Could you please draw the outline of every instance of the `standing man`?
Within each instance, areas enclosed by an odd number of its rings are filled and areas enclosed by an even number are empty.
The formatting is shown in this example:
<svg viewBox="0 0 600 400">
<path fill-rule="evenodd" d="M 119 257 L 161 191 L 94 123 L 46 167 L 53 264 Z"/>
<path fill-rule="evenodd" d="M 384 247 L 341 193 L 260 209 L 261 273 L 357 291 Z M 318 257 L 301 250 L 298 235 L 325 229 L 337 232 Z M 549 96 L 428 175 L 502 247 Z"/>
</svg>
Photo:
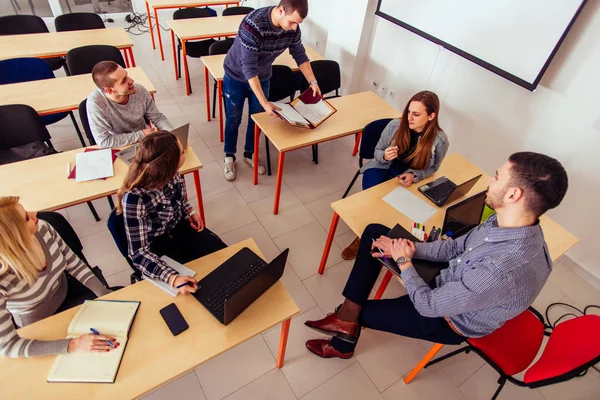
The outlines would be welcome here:
<svg viewBox="0 0 600 400">
<path fill-rule="evenodd" d="M 314 95 L 321 95 L 318 85 L 301 41 L 301 33 L 299 25 L 306 18 L 308 11 L 308 0 L 281 0 L 277 6 L 257 9 L 246 16 L 242 21 L 233 45 L 227 54 L 224 64 L 225 73 L 223 85 L 226 109 L 226 117 L 224 147 L 225 156 L 224 173 L 226 181 L 234 181 L 236 176 L 235 167 L 238 130 L 241 123 L 245 99 L 248 97 L 249 115 L 265 111 L 272 116 L 277 116 L 274 112 L 278 107 L 267 101 L 273 61 L 288 48 L 302 73 L 309 83 Z M 254 123 L 249 116 L 244 151 L 244 162 L 254 169 L 253 153 L 254 149 Z M 265 173 L 264 165 L 258 165 L 258 171 L 261 175 Z"/>
</svg>

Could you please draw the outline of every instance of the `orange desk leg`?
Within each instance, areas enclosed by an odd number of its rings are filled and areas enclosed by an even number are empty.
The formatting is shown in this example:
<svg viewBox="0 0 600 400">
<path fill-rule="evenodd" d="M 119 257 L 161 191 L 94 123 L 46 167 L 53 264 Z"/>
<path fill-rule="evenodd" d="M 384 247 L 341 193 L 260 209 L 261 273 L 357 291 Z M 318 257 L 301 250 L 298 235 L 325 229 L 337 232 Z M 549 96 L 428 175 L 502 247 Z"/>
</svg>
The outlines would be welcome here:
<svg viewBox="0 0 600 400">
<path fill-rule="evenodd" d="M 224 137 L 223 116 L 223 112 L 222 91 L 223 80 L 218 80 L 217 83 L 218 91 L 217 89 L 218 95 L 218 96 L 216 100 L 218 102 L 219 118 L 220 140 L 222 142 L 224 142 Z M 207 102 L 208 106 L 209 102 Z"/>
<path fill-rule="evenodd" d="M 189 73 L 187 59 L 186 42 L 185 40 L 181 40 L 182 52 L 183 63 L 184 69 L 186 88 L 186 92 L 189 97 L 191 91 L 189 79 Z"/>
<path fill-rule="evenodd" d="M 288 319 L 282 322 L 279 349 L 277 363 L 277 368 L 282 368 L 284 363 L 286 349 L 289 330 L 291 319 Z"/>
<path fill-rule="evenodd" d="M 175 34 L 173 30 L 171 28 L 170 32 L 172 45 L 173 58 L 174 62 L 174 68 L 176 80 L 178 80 L 179 79 L 178 72 L 177 60 L 176 53 Z"/>
<path fill-rule="evenodd" d="M 198 204 L 198 208 L 200 216 L 205 226 L 206 224 L 205 216 L 204 212 L 202 195 L 201 188 L 199 170 L 194 170 L 193 173 L 194 181 L 196 192 Z"/>
<path fill-rule="evenodd" d="M 355 156 L 357 155 L 361 138 L 362 136 L 362 132 L 358 132 L 356 136 L 355 144 L 352 155 Z"/>
<path fill-rule="evenodd" d="M 385 291 L 391 279 L 393 274 L 388 270 L 386 270 L 386 272 L 378 289 L 374 297 L 375 300 L 380 300 Z"/>
<path fill-rule="evenodd" d="M 156 28 L 158 39 L 161 56 L 161 60 L 165 61 L 164 60 L 164 54 L 163 50 L 161 34 L 160 29 L 161 31 L 158 16 L 158 10 L 156 9 L 154 9 L 155 20 L 157 29 Z"/>
<path fill-rule="evenodd" d="M 129 47 L 128 49 L 131 61 L 131 67 L 136 67 L 136 65 L 133 52 L 132 47 Z"/>
<path fill-rule="evenodd" d="M 154 49 L 156 48 L 155 43 L 153 28 L 151 20 L 151 15 L 148 2 L 146 0 L 146 8 L 148 19 L 150 34 L 151 34 L 152 48 Z"/>
<path fill-rule="evenodd" d="M 444 345 L 436 343 L 429 351 L 419 362 L 408 375 L 404 379 L 405 384 L 409 384 L 416 376 L 435 355 L 442 349 Z"/>
<path fill-rule="evenodd" d="M 211 121 L 210 108 L 210 99 L 209 78 L 209 71 L 208 69 L 205 65 L 204 68 L 205 88 L 206 107 L 207 117 L 207 121 Z"/>
<path fill-rule="evenodd" d="M 279 206 L 281 191 L 282 178 L 284 163 L 285 156 L 285 152 L 279 152 L 278 168 L 276 182 L 275 196 L 273 214 L 277 215 L 279 210 Z"/>
<path fill-rule="evenodd" d="M 259 126 L 255 123 L 254 138 L 254 168 L 253 172 L 254 176 L 254 182 L 253 180 L 254 185 L 258 185 L 258 168 L 259 162 L 258 164 L 259 158 L 259 144 L 260 130 Z"/>
<path fill-rule="evenodd" d="M 126 67 L 129 68 L 131 66 L 130 63 L 127 49 L 122 49 L 125 61 Z"/>
<path fill-rule="evenodd" d="M 318 271 L 319 274 L 323 274 L 331 247 L 337 227 L 339 220 L 339 215 L 334 212 L 327 239 L 323 253 L 320 265 Z"/>
</svg>

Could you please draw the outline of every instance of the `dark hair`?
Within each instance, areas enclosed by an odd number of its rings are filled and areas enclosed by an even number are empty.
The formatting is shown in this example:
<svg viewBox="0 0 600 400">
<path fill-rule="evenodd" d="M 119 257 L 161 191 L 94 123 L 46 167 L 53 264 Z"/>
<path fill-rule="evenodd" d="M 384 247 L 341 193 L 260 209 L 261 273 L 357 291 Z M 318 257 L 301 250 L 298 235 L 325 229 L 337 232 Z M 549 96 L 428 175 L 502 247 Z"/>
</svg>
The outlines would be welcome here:
<svg viewBox="0 0 600 400">
<path fill-rule="evenodd" d="M 278 7 L 283 7 L 285 11 L 286 15 L 290 15 L 297 11 L 299 15 L 302 19 L 306 18 L 308 11 L 308 0 L 280 0 Z"/>
<path fill-rule="evenodd" d="M 119 64 L 113 61 L 101 61 L 94 66 L 92 70 L 92 78 L 97 87 L 102 90 L 107 87 L 111 87 L 115 82 L 115 80 L 108 76 L 119 68 Z"/>
<path fill-rule="evenodd" d="M 137 187 L 151 190 L 161 188 L 169 182 L 175 175 L 178 169 L 181 153 L 177 139 L 171 132 L 165 131 L 158 131 L 145 136 L 137 147 L 136 154 L 121 187 L 117 193 L 117 201 L 116 208 L 119 215 L 122 211 L 121 200 L 125 192 L 127 192 Z"/>
<path fill-rule="evenodd" d="M 435 113 L 434 119 L 428 122 L 425 127 L 423 135 L 414 152 L 407 157 L 405 161 L 412 161 L 410 165 L 412 169 L 420 170 L 426 168 L 430 159 L 432 149 L 437 133 L 441 129 L 438 122 L 440 104 L 438 96 L 434 93 L 429 91 L 421 91 L 412 96 L 405 107 L 401 117 L 400 125 L 392 140 L 395 146 L 398 146 L 398 154 L 402 154 L 407 151 L 410 145 L 410 131 L 408 121 L 409 105 L 414 101 L 421 102 L 424 106 L 428 115 Z"/>
<path fill-rule="evenodd" d="M 566 193 L 568 186 L 568 177 L 566 172 L 560 162 L 555 159 L 545 155 L 533 152 L 519 152 L 513 154 L 509 157 L 509 161 L 512 165 L 510 170 L 511 177 L 509 185 L 515 187 L 520 187 L 524 192 L 525 199 L 527 208 L 538 217 L 545 213 L 548 210 L 556 207 L 560 204 Z"/>
</svg>

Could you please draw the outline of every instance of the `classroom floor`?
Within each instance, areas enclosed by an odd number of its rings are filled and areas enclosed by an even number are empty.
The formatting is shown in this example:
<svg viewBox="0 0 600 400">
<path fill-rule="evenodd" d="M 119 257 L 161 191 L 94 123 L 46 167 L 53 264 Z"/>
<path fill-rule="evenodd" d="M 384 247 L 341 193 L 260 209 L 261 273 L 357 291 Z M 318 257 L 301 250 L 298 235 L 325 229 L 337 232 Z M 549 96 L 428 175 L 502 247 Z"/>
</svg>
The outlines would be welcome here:
<svg viewBox="0 0 600 400">
<path fill-rule="evenodd" d="M 422 372 L 409 386 L 401 380 L 428 350 L 430 343 L 369 330 L 364 331 L 354 357 L 348 360 L 325 360 L 311 354 L 304 346 L 305 340 L 322 336 L 302 325 L 305 320 L 322 318 L 342 301 L 341 292 L 353 263 L 341 260 L 340 251 L 354 239 L 349 228 L 340 222 L 324 276 L 316 274 L 332 215 L 330 203 L 340 198 L 357 168 L 358 159 L 351 156 L 353 136 L 319 145 L 320 165 L 311 163 L 311 149 L 293 151 L 286 156 L 280 212 L 276 217 L 272 213 L 275 177 L 261 176 L 257 187 L 252 184 L 250 167 L 241 162 L 237 164 L 237 181 L 225 182 L 222 171 L 223 151 L 218 136 L 218 120 L 206 122 L 203 69 L 200 60 L 189 58 L 193 95 L 185 96 L 185 82 L 175 80 L 169 33 L 162 31 L 166 60 L 161 62 L 158 50 L 152 50 L 149 35 L 134 36 L 136 61 L 145 71 L 157 89 L 156 102 L 160 109 L 176 126 L 190 121 L 190 144 L 204 165 L 201 174 L 202 189 L 208 227 L 230 244 L 252 237 L 269 261 L 287 246 L 291 249 L 288 264 L 282 281 L 302 312 L 292 320 L 284 368 L 278 370 L 275 365 L 279 336 L 279 326 L 204 364 L 175 381 L 147 395 L 145 399 L 278 399 L 361 399 L 463 399 L 475 400 L 491 398 L 497 386 L 495 371 L 474 354 L 456 356 Z M 85 204 L 62 210 L 76 230 L 84 244 L 84 252 L 91 264 L 100 266 L 111 285 L 128 285 L 130 272 L 129 267 L 116 248 L 106 226 L 108 202 L 102 199 L 93 202 L 103 220 L 96 223 Z M 534 305 L 541 312 L 552 302 L 561 301 L 580 306 L 600 303 L 600 291 L 589 282 L 594 280 L 566 256 L 554 265 L 554 271 Z M 600 374 L 591 369 L 584 377 L 537 390 L 518 388 L 508 382 L 499 399 L 597 399 L 600 392 Z M 59 151 L 81 147 L 68 118 L 50 127 L 53 142 Z M 392 281 L 385 297 L 399 296 L 405 292 L 399 283 Z M 196 205 L 192 179 L 187 177 L 192 204 Z M 241 129 L 238 157 L 242 155 L 245 129 Z M 271 148 L 273 169 L 276 170 L 277 151 Z M 353 192 L 359 190 L 361 182 L 356 182 Z M 564 310 L 556 310 L 553 315 L 562 314 Z M 441 354 L 453 349 L 448 345 Z"/>
</svg>

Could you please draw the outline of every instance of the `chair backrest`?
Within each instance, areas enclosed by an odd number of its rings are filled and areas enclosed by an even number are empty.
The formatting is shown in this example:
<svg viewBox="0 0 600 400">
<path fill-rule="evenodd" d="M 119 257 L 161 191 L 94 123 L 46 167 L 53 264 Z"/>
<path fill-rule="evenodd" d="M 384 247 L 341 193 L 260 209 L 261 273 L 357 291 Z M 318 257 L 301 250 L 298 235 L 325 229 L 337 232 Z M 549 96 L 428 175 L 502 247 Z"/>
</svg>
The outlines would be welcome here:
<svg viewBox="0 0 600 400">
<path fill-rule="evenodd" d="M 233 6 L 235 7 L 230 7 L 223 10 L 222 15 L 222 16 L 235 15 L 244 15 L 248 14 L 254 10 L 255 9 L 251 7 L 241 6 Z"/>
<path fill-rule="evenodd" d="M 0 150 L 5 150 L 31 143 L 38 141 L 50 141 L 51 138 L 49 132 L 36 111 L 28 105 L 17 104 L 15 105 L 6 105 L 0 106 Z"/>
<path fill-rule="evenodd" d="M 136 276 L 141 279 L 141 272 L 135 268 L 131 260 L 128 255 L 128 245 L 125 227 L 123 214 L 117 214 L 116 209 L 113 209 L 110 213 L 107 222 L 108 231 L 109 230 L 118 249 L 134 272 Z"/>
<path fill-rule="evenodd" d="M 57 32 L 81 30 L 100 29 L 105 28 L 104 22 L 98 14 L 92 13 L 78 12 L 80 13 L 69 13 L 61 15 L 55 18 L 55 27 Z"/>
<path fill-rule="evenodd" d="M 233 44 L 235 39 L 233 38 L 227 38 L 227 39 L 215 42 L 209 48 L 209 55 L 211 55 L 226 54 Z"/>
<path fill-rule="evenodd" d="M 70 75 L 78 75 L 91 73 L 94 66 L 99 62 L 108 60 L 115 62 L 124 68 L 126 67 L 123 57 L 119 49 L 113 46 L 105 45 L 90 45 L 71 49 L 66 56 L 66 62 Z"/>
<path fill-rule="evenodd" d="M 268 99 L 270 102 L 279 101 L 289 98 L 291 102 L 295 93 L 294 77 L 292 69 L 286 66 L 280 65 L 272 65 L 272 76 L 270 80 L 270 86 Z"/>
<path fill-rule="evenodd" d="M 469 344 L 479 350 L 493 363 L 492 366 L 499 369 L 506 375 L 514 375 L 523 371 L 529 366 L 536 356 L 541 346 L 544 334 L 544 325 L 536 315 L 530 310 L 526 310 L 514 318 L 508 321 L 494 332 L 484 337 L 468 339 Z"/>
<path fill-rule="evenodd" d="M 90 128 L 89 121 L 87 113 L 87 99 L 84 99 L 80 104 L 78 108 L 80 119 L 82 123 L 87 138 L 91 146 L 96 145 L 96 143 Z"/>
<path fill-rule="evenodd" d="M 58 233 L 70 249 L 82 260 L 87 264 L 87 261 L 84 256 L 82 250 L 83 250 L 83 246 L 74 229 L 63 215 L 57 212 L 46 211 L 42 212 L 37 212 L 37 217 L 49 223 Z"/>
<path fill-rule="evenodd" d="M 50 32 L 41 17 L 33 15 L 10 15 L 0 17 L 0 35 L 13 35 L 20 34 L 41 33 Z"/>
<path fill-rule="evenodd" d="M 362 163 L 363 159 L 374 159 L 374 151 L 383 131 L 392 120 L 388 118 L 386 119 L 381 119 L 373 121 L 368 124 L 363 128 L 359 152 L 359 162 L 362 168 Z"/>
<path fill-rule="evenodd" d="M 55 78 L 55 77 L 48 63 L 42 59 L 38 58 L 16 58 L 0 61 L 0 84 L 7 84 L 32 81 Z"/>
<path fill-rule="evenodd" d="M 339 65 L 336 61 L 330 60 L 317 60 L 311 62 L 311 66 L 322 93 L 324 95 L 333 91 L 336 91 L 336 95 L 341 86 L 341 73 Z M 301 91 L 304 92 L 309 86 L 308 82 L 302 75 L 301 84 Z"/>
<path fill-rule="evenodd" d="M 173 14 L 173 19 L 177 20 L 178 19 L 185 19 L 200 18 L 217 16 L 212 14 L 209 8 L 203 8 L 191 7 L 189 8 L 185 8 L 176 10 Z"/>
</svg>

